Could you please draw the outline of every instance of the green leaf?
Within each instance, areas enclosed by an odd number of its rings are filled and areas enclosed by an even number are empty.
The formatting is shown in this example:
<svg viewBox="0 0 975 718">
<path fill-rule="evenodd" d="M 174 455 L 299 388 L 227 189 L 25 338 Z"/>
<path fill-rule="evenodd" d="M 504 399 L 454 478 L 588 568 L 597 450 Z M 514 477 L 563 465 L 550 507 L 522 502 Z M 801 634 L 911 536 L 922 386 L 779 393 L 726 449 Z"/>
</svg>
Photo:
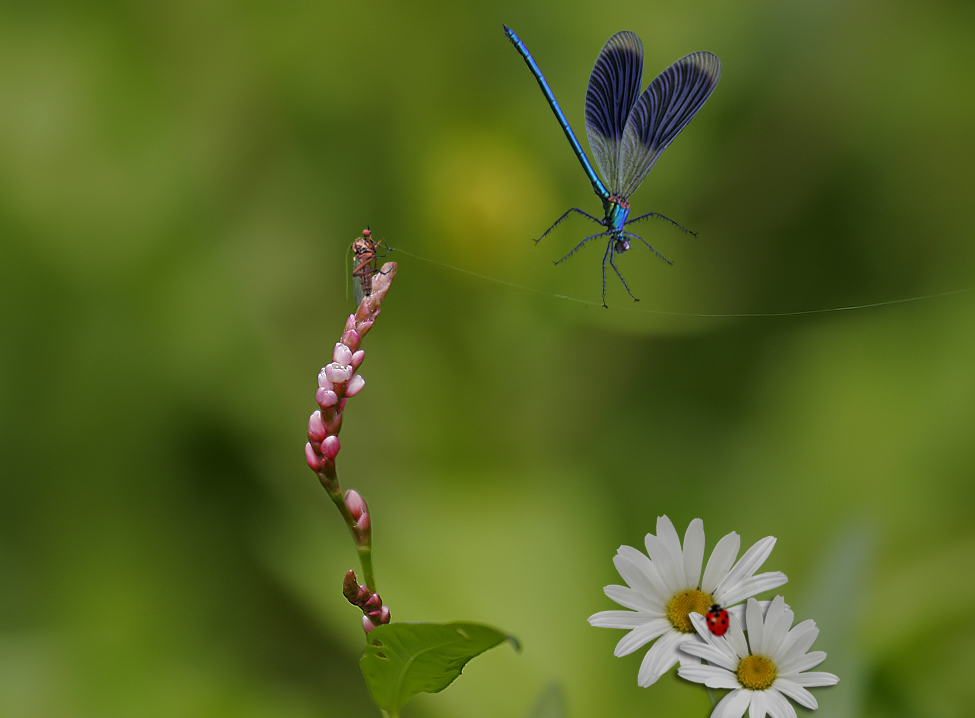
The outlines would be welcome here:
<svg viewBox="0 0 975 718">
<path fill-rule="evenodd" d="M 521 648 L 514 638 L 487 626 L 470 623 L 427 624 L 394 623 L 377 627 L 368 634 L 366 647 L 360 662 L 360 668 L 373 699 L 380 708 L 396 716 L 403 705 L 420 692 L 436 693 L 444 689 L 458 677 L 469 660 L 506 640 L 517 650 Z"/>
</svg>

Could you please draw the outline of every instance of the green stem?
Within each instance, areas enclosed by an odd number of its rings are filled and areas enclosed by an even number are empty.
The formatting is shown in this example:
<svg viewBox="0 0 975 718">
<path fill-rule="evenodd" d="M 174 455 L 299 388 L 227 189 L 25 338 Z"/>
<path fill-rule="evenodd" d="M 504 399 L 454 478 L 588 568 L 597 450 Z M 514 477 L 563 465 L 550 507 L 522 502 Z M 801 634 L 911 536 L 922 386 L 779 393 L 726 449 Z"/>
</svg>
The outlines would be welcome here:
<svg viewBox="0 0 975 718">
<path fill-rule="evenodd" d="M 359 531 L 356 521 L 346 505 L 336 471 L 333 464 L 326 462 L 322 469 L 317 472 L 324 488 L 340 513 L 348 528 L 357 547 L 357 551 L 362 569 L 364 585 L 372 592 L 377 592 L 372 563 L 371 550 L 371 529 L 367 530 L 365 534 Z"/>
<path fill-rule="evenodd" d="M 719 701 L 718 695 L 715 689 L 711 689 L 711 688 L 705 685 L 705 689 L 713 710 Z"/>
</svg>

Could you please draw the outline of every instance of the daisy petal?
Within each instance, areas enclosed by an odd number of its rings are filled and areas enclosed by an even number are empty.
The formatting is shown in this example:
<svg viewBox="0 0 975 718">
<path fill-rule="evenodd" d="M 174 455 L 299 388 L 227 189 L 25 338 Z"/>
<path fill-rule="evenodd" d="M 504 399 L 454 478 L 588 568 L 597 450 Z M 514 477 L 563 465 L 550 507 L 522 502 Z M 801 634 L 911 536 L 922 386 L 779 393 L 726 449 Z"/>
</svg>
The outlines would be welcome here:
<svg viewBox="0 0 975 718">
<path fill-rule="evenodd" d="M 642 626 L 633 629 L 619 641 L 614 651 L 614 655 L 618 657 L 630 654 L 666 632 L 672 626 L 664 619 L 655 619 Z"/>
<path fill-rule="evenodd" d="M 759 646 L 763 645 L 764 627 L 764 621 L 761 609 L 758 603 L 754 598 L 750 598 L 747 603 L 746 612 L 746 628 L 748 631 L 748 641 L 752 653 L 757 652 Z"/>
<path fill-rule="evenodd" d="M 765 718 L 767 713 L 767 701 L 765 691 L 754 691 L 751 696 L 749 711 L 749 718 Z"/>
<path fill-rule="evenodd" d="M 793 613 L 785 608 L 784 599 L 780 596 L 776 596 L 773 600 L 765 615 L 762 640 L 756 651 L 775 660 L 777 651 L 786 638 L 794 617 Z M 757 648 L 753 644 L 753 652 Z"/>
<path fill-rule="evenodd" d="M 681 562 L 682 552 L 680 540 L 672 521 L 665 515 L 657 518 L 657 537 L 667 549 L 671 557 L 675 564 L 680 570 L 682 566 Z M 677 577 L 683 578 L 680 572 Z"/>
<path fill-rule="evenodd" d="M 803 655 L 788 664 L 779 662 L 777 664 L 780 674 L 791 678 L 793 673 L 799 673 L 807 670 L 821 663 L 826 658 L 827 654 L 821 651 L 815 651 Z"/>
<path fill-rule="evenodd" d="M 680 677 L 693 682 L 702 683 L 711 688 L 720 689 L 735 689 L 740 688 L 738 681 L 732 673 L 714 666 L 693 666 L 689 667 L 682 667 L 677 670 Z"/>
<path fill-rule="evenodd" d="M 625 608 L 629 608 L 635 610 L 645 611 L 651 614 L 656 614 L 660 608 L 655 605 L 644 596 L 636 591 L 628 587 L 616 585 L 604 586 L 604 593 L 611 599 Z"/>
<path fill-rule="evenodd" d="M 647 599 L 649 604 L 658 604 L 660 616 L 664 614 L 665 598 L 654 584 L 650 577 L 644 569 L 651 569 L 656 579 L 656 571 L 652 566 L 650 560 L 638 552 L 635 552 L 644 558 L 645 566 L 633 561 L 629 556 L 621 553 L 612 559 L 620 575 L 629 586 Z"/>
<path fill-rule="evenodd" d="M 726 695 L 717 705 L 711 715 L 711 718 L 741 718 L 748 707 L 750 703 L 750 696 L 751 692 L 740 688 Z"/>
<path fill-rule="evenodd" d="M 738 661 L 729 659 L 721 650 L 714 646 L 694 641 L 686 641 L 681 646 L 681 652 L 703 659 L 714 665 L 718 666 L 729 671 L 734 671 L 738 665 Z"/>
<path fill-rule="evenodd" d="M 725 637 L 717 637 L 710 633 L 705 619 L 698 614 L 691 614 L 690 618 L 698 634 L 698 640 L 689 640 L 682 645 L 681 650 L 692 655 L 701 655 L 696 649 L 688 651 L 687 647 L 699 645 L 703 640 L 703 644 L 709 646 L 717 651 L 717 655 L 723 656 L 723 659 L 711 658 L 704 657 L 711 662 L 717 662 L 734 672 L 740 659 Z"/>
<path fill-rule="evenodd" d="M 685 583 L 688 587 L 697 587 L 700 581 L 705 547 L 705 537 L 702 520 L 697 518 L 691 521 L 685 533 L 683 548 L 683 575 Z"/>
<path fill-rule="evenodd" d="M 767 558 L 775 544 L 776 538 L 769 536 L 750 547 L 738 562 L 732 568 L 728 574 L 718 587 L 718 590 L 734 585 L 740 581 L 753 575 L 761 566 Z"/>
<path fill-rule="evenodd" d="M 650 620 L 647 615 L 639 612 L 611 610 L 599 612 L 591 616 L 587 620 L 592 626 L 623 629 L 631 629 L 644 625 Z"/>
<path fill-rule="evenodd" d="M 644 658 L 638 674 L 638 686 L 647 687 L 653 684 L 665 673 L 677 663 L 678 659 L 677 648 L 684 639 L 684 635 L 674 631 L 665 634 L 655 642 Z"/>
<path fill-rule="evenodd" d="M 614 563 L 620 571 L 619 566 L 616 562 L 618 557 L 627 560 L 637 573 L 634 577 L 635 584 L 630 582 L 626 576 L 621 575 L 633 588 L 638 590 L 648 597 L 657 601 L 663 607 L 669 598 L 664 585 L 650 559 L 640 551 L 632 547 L 624 545 L 619 548 Z"/>
<path fill-rule="evenodd" d="M 772 687 L 806 708 L 813 709 L 818 708 L 818 703 L 811 693 L 790 679 L 779 676 L 774 683 Z"/>
<path fill-rule="evenodd" d="M 779 661 L 783 666 L 787 666 L 804 655 L 818 637 L 819 631 L 813 620 L 806 620 L 794 627 L 787 637 L 780 651 Z"/>
<path fill-rule="evenodd" d="M 716 588 L 727 575 L 731 568 L 740 549 L 740 538 L 737 533 L 732 532 L 721 539 L 713 550 L 706 567 L 701 585 L 701 589 L 707 593 L 713 594 Z"/>
<path fill-rule="evenodd" d="M 731 616 L 729 620 L 729 628 L 725 635 L 725 638 L 730 648 L 734 653 L 738 659 L 748 656 L 748 646 L 743 631 L 739 622 L 735 617 Z"/>
<path fill-rule="evenodd" d="M 727 607 L 726 610 L 738 619 L 740 624 L 745 625 L 745 609 L 746 607 L 744 603 L 733 606 Z M 766 614 L 771 602 L 766 600 L 757 601 L 762 611 L 763 619 Z M 785 608 L 790 608 L 788 604 L 784 604 Z"/>
<path fill-rule="evenodd" d="M 826 672 L 808 672 L 788 676 L 788 680 L 792 681 L 798 685 L 806 687 L 829 686 L 834 685 L 839 682 L 839 678 L 833 674 Z"/>
<path fill-rule="evenodd" d="M 645 547 L 649 556 L 657 570 L 660 579 L 666 589 L 666 595 L 672 596 L 685 588 L 679 574 L 681 557 L 679 553 L 675 562 L 667 545 L 658 537 L 648 533 L 645 537 Z"/>
<path fill-rule="evenodd" d="M 787 576 L 781 572 L 768 572 L 756 576 L 748 577 L 734 583 L 726 581 L 713 594 L 716 602 L 724 607 L 729 606 L 768 590 L 776 588 L 787 582 Z"/>
<path fill-rule="evenodd" d="M 774 718 L 798 718 L 795 710 L 785 697 L 773 688 L 767 691 L 769 707 L 769 714 Z"/>
</svg>

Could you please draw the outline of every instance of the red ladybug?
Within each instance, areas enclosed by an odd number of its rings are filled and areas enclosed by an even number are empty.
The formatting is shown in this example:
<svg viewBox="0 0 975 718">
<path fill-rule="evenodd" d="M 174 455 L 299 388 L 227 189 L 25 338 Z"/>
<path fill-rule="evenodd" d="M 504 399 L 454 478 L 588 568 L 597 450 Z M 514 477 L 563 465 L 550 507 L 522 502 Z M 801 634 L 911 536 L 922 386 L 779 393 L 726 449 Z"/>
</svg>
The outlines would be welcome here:
<svg viewBox="0 0 975 718">
<path fill-rule="evenodd" d="M 706 616 L 707 625 L 711 633 L 717 636 L 723 636 L 729 628 L 729 618 L 727 610 L 722 609 L 718 604 L 713 604 Z"/>
</svg>

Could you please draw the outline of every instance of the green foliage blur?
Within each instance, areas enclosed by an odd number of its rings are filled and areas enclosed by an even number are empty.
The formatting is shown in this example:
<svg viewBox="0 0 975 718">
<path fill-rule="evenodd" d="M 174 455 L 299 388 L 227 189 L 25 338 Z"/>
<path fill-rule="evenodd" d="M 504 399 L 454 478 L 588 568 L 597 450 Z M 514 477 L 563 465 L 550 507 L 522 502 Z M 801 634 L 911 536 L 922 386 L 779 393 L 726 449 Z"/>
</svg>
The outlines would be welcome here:
<svg viewBox="0 0 975 718">
<path fill-rule="evenodd" d="M 482 621 L 519 637 L 525 652 L 493 651 L 475 660 L 444 694 L 418 697 L 403 713 L 410 718 L 524 716 L 553 682 L 562 685 L 569 716 L 707 716 L 705 691 L 668 675 L 649 690 L 635 685 L 642 653 L 613 658 L 621 632 L 589 627 L 587 616 L 614 607 L 601 588 L 620 581 L 610 560 L 620 544 L 638 546 L 663 513 L 683 532 L 691 518 L 703 517 L 709 550 L 724 533 L 739 531 L 744 547 L 769 534 L 779 541 L 765 568 L 791 576 L 782 592 L 800 620 L 815 618 L 837 687 L 817 690 L 822 716 L 960 718 L 975 701 L 975 625 L 966 617 L 975 599 L 975 292 L 852 311 L 773 317 L 696 317 L 836 308 L 946 292 L 975 286 L 972 198 L 975 194 L 975 13 L 970 2 L 519 2 L 61 3 L 9 1 L 0 5 L 0 716 L 67 717 L 377 716 L 359 673 L 360 615 L 340 594 L 344 571 L 357 567 L 352 542 L 302 455 L 319 367 L 328 361 L 353 302 L 344 295 L 349 245 L 365 226 L 407 252 L 539 291 L 532 293 L 403 255 L 382 316 L 366 340 L 365 390 L 348 403 L 338 464 L 343 484 L 361 491 L 371 508 L 378 587 L 395 621 Z M 720 86 L 631 199 L 635 214 L 656 210 L 699 232 L 697 239 L 651 221 L 640 232 L 673 266 L 637 248 L 617 261 L 639 304 L 610 276 L 607 311 L 599 307 L 601 245 L 552 265 L 593 228 L 575 217 L 535 247 L 532 241 L 571 205 L 596 214 L 601 208 L 531 75 L 501 30 L 512 26 L 534 54 L 580 137 L 585 90 L 595 55 L 613 32 L 632 29 L 646 45 L 645 83 L 683 54 L 710 49 L 724 64 Z"/>
</svg>

